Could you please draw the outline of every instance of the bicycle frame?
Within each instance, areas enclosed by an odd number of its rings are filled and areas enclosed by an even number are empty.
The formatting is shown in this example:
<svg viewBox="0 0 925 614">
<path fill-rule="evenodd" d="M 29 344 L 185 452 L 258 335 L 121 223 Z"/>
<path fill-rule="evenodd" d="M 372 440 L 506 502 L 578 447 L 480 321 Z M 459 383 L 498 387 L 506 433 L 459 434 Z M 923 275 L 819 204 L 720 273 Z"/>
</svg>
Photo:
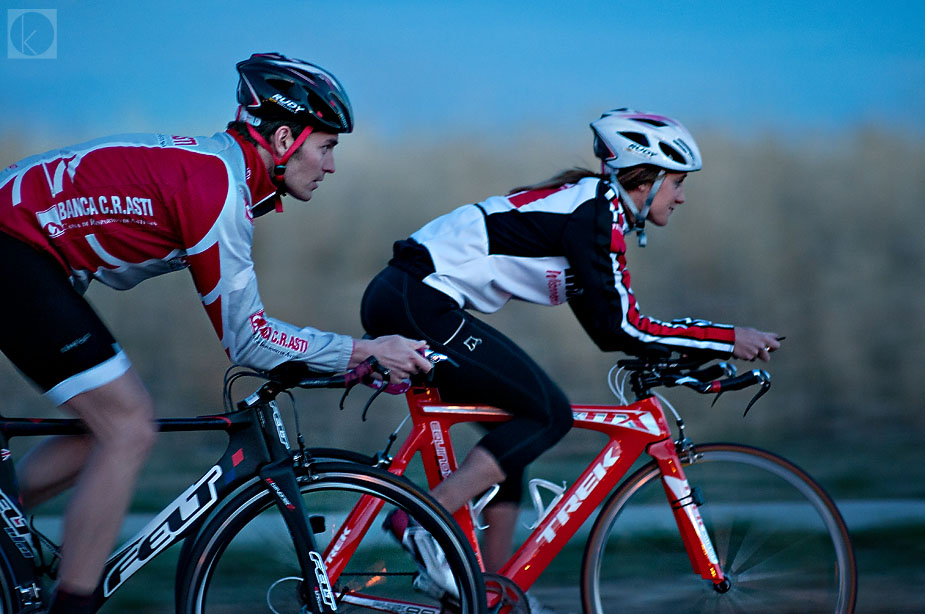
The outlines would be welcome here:
<svg viewBox="0 0 925 614">
<path fill-rule="evenodd" d="M 685 477 L 663 409 L 657 398 L 648 396 L 627 406 L 572 405 L 574 428 L 597 431 L 607 436 L 607 442 L 580 476 L 540 521 L 517 551 L 499 573 L 514 581 L 525 592 L 596 509 L 614 489 L 639 457 L 646 452 L 656 460 L 661 472 L 663 485 L 694 572 L 722 590 L 725 578 L 699 512 L 695 497 Z M 406 393 L 410 413 L 411 431 L 397 452 L 388 462 L 388 471 L 402 476 L 415 455 L 419 454 L 431 489 L 457 468 L 457 461 L 450 433 L 451 426 L 466 422 L 500 422 L 510 419 L 510 414 L 492 407 L 444 404 L 435 388 L 416 387 Z M 340 552 L 359 540 L 368 528 L 369 520 L 378 512 L 370 501 L 361 500 L 351 513 L 332 542 Z M 455 518 L 469 539 L 481 563 L 475 524 L 469 505 L 455 513 Z M 335 552 L 328 552 L 329 571 L 334 574 L 332 567 Z"/>
<path fill-rule="evenodd" d="M 208 514 L 240 487 L 258 479 L 262 479 L 275 497 L 278 507 L 295 542 L 307 594 L 313 595 L 320 611 L 335 611 L 334 597 L 309 527 L 293 467 L 294 460 L 276 402 L 260 398 L 256 393 L 245 401 L 242 409 L 215 416 L 161 419 L 156 422 L 162 432 L 225 431 L 229 438 L 228 446 L 221 458 L 110 557 L 106 564 L 97 592 L 104 602 L 136 572 L 170 546 L 196 533 Z M 16 478 L 12 463 L 0 462 L 0 513 L 5 521 L 4 532 L 8 539 L 0 538 L 0 550 L 13 576 L 12 585 L 19 588 L 21 604 L 13 604 L 14 609 L 38 604 L 38 593 L 33 562 L 32 535 L 19 506 Z M 87 432 L 78 419 L 15 419 L 0 417 L 0 451 L 4 462 L 9 458 L 8 440 L 17 436 L 75 435 Z"/>
</svg>

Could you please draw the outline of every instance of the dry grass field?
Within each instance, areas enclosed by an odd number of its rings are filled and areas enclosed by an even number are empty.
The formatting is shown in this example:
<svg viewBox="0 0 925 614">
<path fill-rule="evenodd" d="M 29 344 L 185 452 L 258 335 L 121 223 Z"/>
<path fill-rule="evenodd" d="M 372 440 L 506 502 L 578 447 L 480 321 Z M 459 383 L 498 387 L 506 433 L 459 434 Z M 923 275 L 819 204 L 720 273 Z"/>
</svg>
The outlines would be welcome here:
<svg viewBox="0 0 925 614">
<path fill-rule="evenodd" d="M 669 227 L 649 231 L 649 247 L 629 253 L 634 288 L 644 313 L 661 318 L 692 316 L 774 330 L 788 338 L 769 366 L 775 385 L 743 421 L 746 393 L 729 393 L 712 409 L 709 399 L 678 391 L 669 397 L 684 409 L 694 439 L 734 439 L 775 449 L 807 468 L 839 499 L 925 498 L 925 472 L 920 461 L 925 421 L 925 281 L 925 142 L 906 139 L 887 129 L 860 129 L 842 138 L 829 135 L 730 137 L 693 125 L 705 157 L 705 170 L 687 179 L 687 203 L 676 212 Z M 310 204 L 287 200 L 285 214 L 258 219 L 254 253 L 267 312 L 290 321 L 361 335 L 358 307 L 366 283 L 387 261 L 393 240 L 405 237 L 426 221 L 454 207 L 552 175 L 564 167 L 592 165 L 589 134 L 547 137 L 524 133 L 505 140 L 474 137 L 445 142 L 421 138 L 390 142 L 349 134 L 338 148 L 337 173 L 327 178 Z M 88 293 L 150 386 L 161 415 L 191 415 L 218 411 L 226 360 L 195 295 L 189 276 L 183 272 L 148 281 L 129 292 L 116 292 L 97 284 Z M 602 354 L 584 335 L 568 308 L 550 309 L 513 303 L 487 319 L 519 342 L 557 378 L 574 401 L 609 403 L 605 375 L 616 356 Z M 402 412 L 399 400 L 385 398 L 368 423 L 359 423 L 360 393 L 349 401 L 346 413 L 336 410 L 337 394 L 298 395 L 309 441 L 375 450 Z M 160 443 L 139 491 L 139 510 L 164 504 L 180 488 L 175 473 L 192 477 L 218 455 L 220 445 L 171 435 Z M 7 415 L 54 415 L 6 361 L 0 361 L 0 412 Z M 0 139 L 0 165 L 34 152 L 16 135 Z M 567 439 L 542 460 L 544 468 L 566 465 L 582 446 Z M 920 538 L 907 545 L 896 535 L 893 545 L 925 556 Z M 865 536 L 865 544 L 877 543 L 876 534 Z"/>
<path fill-rule="evenodd" d="M 901 138 L 887 130 L 862 129 L 838 139 L 829 136 L 729 138 L 695 126 L 705 158 L 705 169 L 687 179 L 687 203 L 676 211 L 668 228 L 652 228 L 647 249 L 631 248 L 629 259 L 634 289 L 644 313 L 663 318 L 692 316 L 774 330 L 788 338 L 768 368 L 774 377 L 773 390 L 743 422 L 740 410 L 747 398 L 729 394 L 710 412 L 708 399 L 683 396 L 712 434 L 784 441 L 792 450 L 829 450 L 861 486 L 868 454 L 892 464 L 915 459 L 925 422 L 920 379 L 925 363 L 925 215 L 925 143 Z M 554 174 L 563 167 L 592 165 L 588 135 L 543 138 L 527 132 L 505 140 L 470 137 L 442 143 L 424 138 L 391 143 L 349 134 L 338 148 L 337 173 L 327 178 L 309 204 L 287 199 L 285 213 L 258 219 L 254 252 L 266 309 L 281 319 L 361 335 L 357 308 L 367 281 L 388 261 L 392 241 L 404 237 L 431 218 L 454 207 Z M 147 281 L 129 292 L 117 292 L 95 283 L 88 294 L 149 384 L 162 415 L 185 415 L 215 411 L 226 361 L 185 272 Z M 552 309 L 514 303 L 487 319 L 518 341 L 554 374 L 575 401 L 607 402 L 605 373 L 615 356 L 603 354 L 586 338 L 567 307 Z M 5 361 L 0 364 L 1 411 L 12 416 L 51 412 Z M 312 431 L 330 440 L 354 441 L 355 426 L 319 395 L 304 400 L 318 420 Z M 10 162 L 31 153 L 21 135 L 0 139 L 0 159 Z M 902 479 L 888 485 L 896 496 L 922 495 L 921 480 Z M 903 471 L 923 472 L 910 462 Z M 867 486 L 880 490 L 880 476 Z"/>
</svg>

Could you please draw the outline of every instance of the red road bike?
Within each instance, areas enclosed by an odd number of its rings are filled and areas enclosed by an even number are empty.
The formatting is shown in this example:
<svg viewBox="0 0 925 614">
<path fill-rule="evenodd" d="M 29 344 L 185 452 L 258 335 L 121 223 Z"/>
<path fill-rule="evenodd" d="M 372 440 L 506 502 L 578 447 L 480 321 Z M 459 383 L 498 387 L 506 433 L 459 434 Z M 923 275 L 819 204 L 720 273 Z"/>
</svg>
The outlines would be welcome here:
<svg viewBox="0 0 925 614">
<path fill-rule="evenodd" d="M 656 388 L 681 386 L 706 394 L 760 386 L 745 412 L 770 386 L 770 375 L 761 369 L 737 375 L 732 364 L 701 361 L 659 348 L 643 357 L 619 361 L 608 376 L 619 405 L 573 405 L 574 429 L 595 431 L 605 436 L 602 448 L 567 490 L 533 479 L 530 488 L 539 516 L 528 537 L 498 574 L 485 574 L 490 606 L 497 612 L 530 612 L 524 593 L 596 511 L 587 539 L 581 567 L 581 604 L 584 613 L 631 612 L 853 612 L 856 599 L 856 564 L 848 530 L 833 500 L 805 471 L 771 452 L 735 443 L 694 444 L 686 437 L 684 422 L 666 399 L 652 390 Z M 502 422 L 510 416 L 496 407 L 444 404 L 436 388 L 420 385 L 407 391 L 410 431 L 394 456 L 388 452 L 403 426 L 395 430 L 383 452 L 362 459 L 402 476 L 418 454 L 431 488 L 458 466 L 450 428 L 463 422 Z M 331 540 L 341 549 L 362 541 L 370 524 L 366 519 L 377 511 L 375 500 L 364 500 L 355 507 Z M 478 554 L 478 519 L 485 497 L 454 515 Z M 672 436 L 665 407 L 673 413 L 679 434 Z M 627 476 L 637 460 L 647 455 L 651 460 Z M 539 491 L 545 487 L 554 497 L 544 506 Z M 627 380 L 635 397 L 631 402 L 622 394 Z M 314 450 L 320 457 L 334 451 Z"/>
</svg>

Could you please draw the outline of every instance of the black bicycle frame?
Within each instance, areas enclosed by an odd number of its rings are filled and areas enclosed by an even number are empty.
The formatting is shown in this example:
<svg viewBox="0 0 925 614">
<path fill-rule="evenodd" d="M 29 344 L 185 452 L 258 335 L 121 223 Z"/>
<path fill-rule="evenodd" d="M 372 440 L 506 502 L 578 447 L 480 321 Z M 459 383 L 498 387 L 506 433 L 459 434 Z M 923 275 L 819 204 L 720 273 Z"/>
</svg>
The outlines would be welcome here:
<svg viewBox="0 0 925 614">
<path fill-rule="evenodd" d="M 295 458 L 290 450 L 286 431 L 274 398 L 281 390 L 269 383 L 239 404 L 239 410 L 219 415 L 190 418 L 169 418 L 156 420 L 160 432 L 225 431 L 230 441 L 222 457 L 207 472 L 166 507 L 107 561 L 97 593 L 101 603 L 108 599 L 129 577 L 167 548 L 195 533 L 208 512 L 214 509 L 229 495 L 243 485 L 256 479 L 262 480 L 273 495 L 295 543 L 304 581 L 305 599 L 315 613 L 335 612 L 334 596 L 304 508 L 294 468 Z M 77 435 L 87 432 L 82 422 L 76 419 L 15 419 L 0 417 L 0 514 L 5 537 L 0 537 L 0 554 L 13 577 L 8 579 L 19 594 L 19 604 L 12 604 L 15 610 L 38 604 L 38 591 L 35 575 L 33 537 L 21 509 L 15 472 L 10 460 L 9 439 L 19 436 Z"/>
</svg>

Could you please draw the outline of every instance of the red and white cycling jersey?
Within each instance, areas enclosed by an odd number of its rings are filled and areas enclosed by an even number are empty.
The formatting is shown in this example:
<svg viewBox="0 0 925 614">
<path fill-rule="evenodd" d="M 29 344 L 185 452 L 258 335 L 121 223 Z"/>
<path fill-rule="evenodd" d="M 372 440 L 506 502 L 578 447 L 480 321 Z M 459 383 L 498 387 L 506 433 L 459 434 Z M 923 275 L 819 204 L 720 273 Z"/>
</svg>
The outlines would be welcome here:
<svg viewBox="0 0 925 614">
<path fill-rule="evenodd" d="M 345 371 L 353 348 L 353 338 L 308 327 L 299 327 L 271 318 L 263 311 L 251 254 L 254 206 L 279 198 L 255 147 L 229 132 L 204 137 L 138 134 L 105 138 L 27 158 L 0 172 L 0 231 L 54 256 L 67 272 L 78 292 L 84 292 L 92 278 L 119 290 L 131 288 L 146 278 L 189 267 L 203 304 L 229 358 L 235 363 L 265 370 L 288 360 L 303 361 L 316 370 Z"/>
</svg>

